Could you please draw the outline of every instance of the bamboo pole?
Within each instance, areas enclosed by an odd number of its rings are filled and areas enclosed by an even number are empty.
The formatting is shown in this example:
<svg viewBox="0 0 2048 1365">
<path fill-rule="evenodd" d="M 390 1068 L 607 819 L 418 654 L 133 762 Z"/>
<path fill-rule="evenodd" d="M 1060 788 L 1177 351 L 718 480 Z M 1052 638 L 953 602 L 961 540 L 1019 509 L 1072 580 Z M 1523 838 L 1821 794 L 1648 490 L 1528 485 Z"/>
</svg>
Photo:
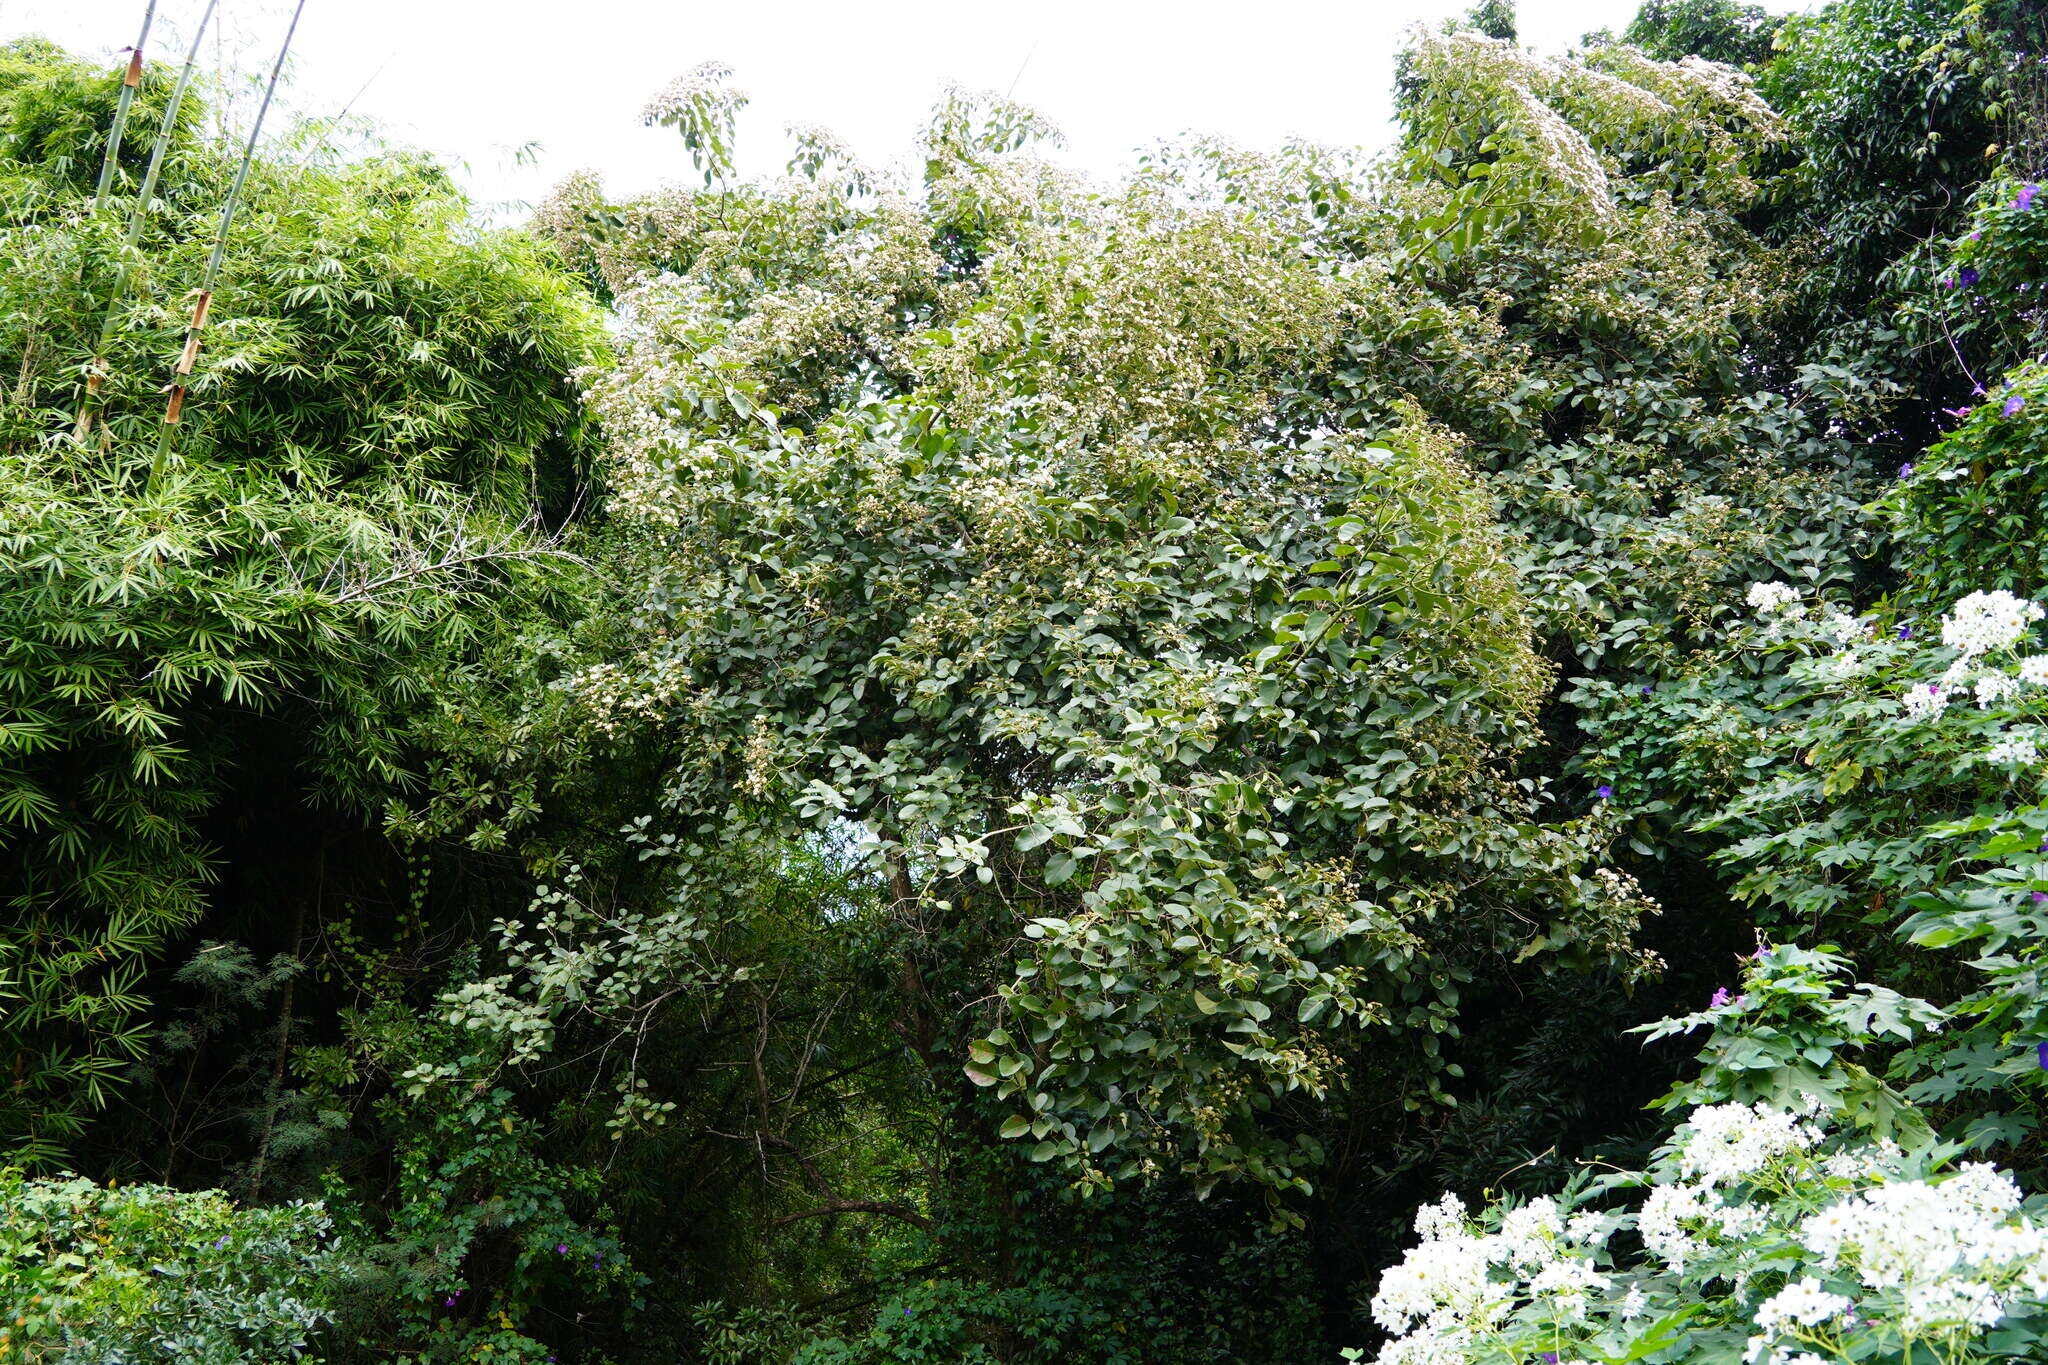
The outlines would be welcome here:
<svg viewBox="0 0 2048 1365">
<path fill-rule="evenodd" d="M 131 52 L 130 60 L 118 98 L 111 130 L 91 206 L 95 212 L 110 186 L 133 100 L 143 73 L 145 48 L 158 0 L 148 0 L 140 34 Z"/>
<path fill-rule="evenodd" d="M 169 143 L 174 132 L 178 113 L 195 71 L 201 45 L 219 0 L 207 0 L 186 59 L 161 119 L 139 194 L 130 212 L 121 267 L 105 313 L 100 340 L 94 356 L 76 426 L 75 437 L 82 441 L 89 432 L 93 408 L 104 383 L 107 356 L 117 326 L 119 309 L 125 301 L 133 279 L 133 255 L 139 243 Z"/>
<path fill-rule="evenodd" d="M 218 0 L 207 0 L 185 62 L 162 117 L 138 199 L 131 213 L 127 241 L 131 246 L 139 240 L 145 215 L 156 186 L 181 105 L 194 74 L 204 35 L 217 8 Z"/>
<path fill-rule="evenodd" d="M 191 372 L 200 349 L 202 331 L 225 255 L 229 235 L 253 161 L 256 146 L 307 0 L 298 0 L 278 53 L 223 209 L 217 233 L 196 298 L 192 320 L 188 325 L 184 347 L 171 384 L 167 387 L 168 401 L 149 478 L 149 488 L 153 490 L 160 478 L 174 434 L 180 424 L 187 387 L 184 380 Z"/>
</svg>

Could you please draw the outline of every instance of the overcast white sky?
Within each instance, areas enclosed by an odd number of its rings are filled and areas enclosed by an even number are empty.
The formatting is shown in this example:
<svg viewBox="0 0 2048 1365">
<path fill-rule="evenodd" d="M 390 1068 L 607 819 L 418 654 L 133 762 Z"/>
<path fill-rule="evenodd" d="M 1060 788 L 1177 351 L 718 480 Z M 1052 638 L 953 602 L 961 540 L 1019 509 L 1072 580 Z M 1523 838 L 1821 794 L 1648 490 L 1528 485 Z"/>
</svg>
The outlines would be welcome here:
<svg viewBox="0 0 2048 1365">
<path fill-rule="evenodd" d="M 754 172 L 781 169 L 789 123 L 823 123 L 873 163 L 897 158 L 945 83 L 1013 91 L 1053 119 L 1069 139 L 1063 158 L 1098 175 L 1116 172 L 1142 144 L 1186 131 L 1220 133 L 1254 147 L 1297 135 L 1328 143 L 1378 145 L 1386 140 L 1392 60 L 1404 28 L 1465 12 L 1472 0 L 1265 0 L 1235 3 L 1147 0 L 1044 0 L 1004 5 L 958 0 L 757 0 L 713 5 L 682 0 L 309 0 L 296 43 L 294 104 L 312 113 L 332 113 L 350 105 L 377 118 L 394 137 L 467 163 L 469 187 L 482 201 L 535 200 L 571 169 L 596 167 L 614 190 L 638 190 L 690 172 L 674 134 L 641 127 L 636 114 L 650 92 L 704 59 L 725 60 L 753 101 L 740 123 L 741 166 Z M 145 0 L 0 0 L 0 39 L 38 33 L 108 60 L 135 40 Z M 1522 41 L 1556 51 L 1591 29 L 1625 26 L 1637 0 L 1521 0 Z M 223 52 L 266 67 L 289 11 L 285 0 L 221 0 Z M 205 0 L 160 0 L 152 56 L 179 55 Z M 532 141 L 542 145 L 537 167 L 515 166 L 511 149 Z M 1800 0 L 1776 0 L 1771 9 L 1807 8 Z"/>
</svg>

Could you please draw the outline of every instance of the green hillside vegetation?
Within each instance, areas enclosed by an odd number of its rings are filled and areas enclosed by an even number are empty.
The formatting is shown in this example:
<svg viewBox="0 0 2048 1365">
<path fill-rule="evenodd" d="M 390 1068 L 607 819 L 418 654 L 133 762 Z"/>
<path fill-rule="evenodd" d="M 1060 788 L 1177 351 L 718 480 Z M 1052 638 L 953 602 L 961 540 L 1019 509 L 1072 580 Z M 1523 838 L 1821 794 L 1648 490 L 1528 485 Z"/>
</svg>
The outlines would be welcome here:
<svg viewBox="0 0 2048 1365">
<path fill-rule="evenodd" d="M 491 227 L 432 159 L 246 101 L 182 54 L 106 71 L 35 38 L 0 50 L 0 1362 L 578 1362 L 584 1365 L 1269 1365 L 1373 1359 L 1389 1365 L 1977 1365 L 2048 1348 L 2048 116 L 2048 21 L 2029 0 L 1836 0 L 1793 18 L 1722 0 L 1647 0 L 1632 26 L 1551 55 L 1517 45 L 1513 6 L 1414 36 L 1392 73 L 1400 133 L 1380 150 L 1164 141 L 1115 184 L 1062 169 L 1051 124 L 1008 97 L 949 91 L 898 171 L 867 165 L 822 131 L 796 137 L 785 176 L 736 174 L 737 76 L 712 64 L 653 94 L 646 117 L 679 135 L 674 185 L 634 198 L 571 176 L 517 228 Z"/>
</svg>

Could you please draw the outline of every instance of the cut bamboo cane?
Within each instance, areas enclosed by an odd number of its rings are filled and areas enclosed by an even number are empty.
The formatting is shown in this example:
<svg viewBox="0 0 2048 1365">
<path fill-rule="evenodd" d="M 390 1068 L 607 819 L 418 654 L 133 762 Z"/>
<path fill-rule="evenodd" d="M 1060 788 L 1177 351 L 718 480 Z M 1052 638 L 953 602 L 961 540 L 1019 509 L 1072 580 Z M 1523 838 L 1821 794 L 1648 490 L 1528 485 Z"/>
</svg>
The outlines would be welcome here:
<svg viewBox="0 0 2048 1365">
<path fill-rule="evenodd" d="M 103 319 L 102 331 L 76 423 L 75 436 L 81 440 L 88 434 L 96 401 L 103 386 L 108 354 L 118 322 L 119 309 L 125 301 L 133 280 L 133 256 L 139 244 L 169 143 L 174 132 L 179 111 L 194 74 L 204 35 L 216 10 L 219 0 L 207 0 L 184 64 L 161 119 L 139 194 L 130 212 L 121 267 Z"/>
<path fill-rule="evenodd" d="M 192 320 L 189 325 L 186 345 L 176 369 L 176 374 L 185 375 L 191 373 L 197 358 L 201 335 L 212 296 L 210 292 L 202 290 L 197 299 Z"/>
<path fill-rule="evenodd" d="M 160 123 L 137 201 L 131 211 L 127 239 L 130 246 L 139 241 L 143 223 L 159 177 L 179 111 L 195 71 L 202 41 L 218 5 L 218 0 L 207 0 L 183 66 Z"/>
<path fill-rule="evenodd" d="M 117 101 L 115 114 L 91 206 L 95 211 L 106 195 L 115 169 L 130 110 L 143 73 L 145 48 L 158 0 L 148 0 L 140 34 L 134 47 Z"/>
<path fill-rule="evenodd" d="M 189 325 L 177 372 L 180 377 L 190 373 L 199 353 L 200 335 L 227 249 L 228 238 L 253 161 L 260 134 L 307 1 L 298 0 L 279 49 L 233 181 L 223 207 L 216 237 L 197 296 L 193 319 Z M 147 486 L 153 490 L 160 479 L 174 434 L 180 425 L 186 385 L 173 382 Z"/>
</svg>

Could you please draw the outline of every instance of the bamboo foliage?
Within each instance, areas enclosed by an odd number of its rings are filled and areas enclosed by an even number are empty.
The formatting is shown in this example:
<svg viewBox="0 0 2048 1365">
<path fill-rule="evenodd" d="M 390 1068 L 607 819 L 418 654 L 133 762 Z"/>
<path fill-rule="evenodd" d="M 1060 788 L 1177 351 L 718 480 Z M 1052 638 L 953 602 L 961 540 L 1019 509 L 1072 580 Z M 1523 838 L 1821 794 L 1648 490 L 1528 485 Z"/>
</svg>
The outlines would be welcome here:
<svg viewBox="0 0 2048 1365">
<path fill-rule="evenodd" d="M 194 296 L 194 309 L 167 398 L 165 413 L 149 478 L 152 488 L 161 476 L 175 431 L 182 419 L 182 410 L 188 387 L 187 380 L 194 367 L 201 345 L 201 336 L 226 251 L 228 240 L 254 159 L 256 148 L 305 6 L 305 0 L 298 0 L 276 57 L 232 183 L 223 205 L 217 234 L 200 284 Z"/>
<path fill-rule="evenodd" d="M 479 651 L 500 649 L 499 609 L 525 620 L 576 568 L 546 534 L 529 490 L 567 488 L 585 449 L 570 376 L 598 358 L 603 325 L 538 244 L 512 234 L 479 236 L 445 176 L 402 157 L 310 160 L 278 147 L 281 124 L 241 122 L 227 138 L 186 140 L 206 83 L 196 63 L 161 158 L 141 149 L 173 86 L 160 50 L 131 120 L 130 160 L 98 214 L 86 213 L 116 90 L 92 63 L 38 48 L 21 59 L 38 117 L 92 146 L 81 175 L 51 175 L 46 143 L 0 169 L 33 191 L 0 198 L 0 400 L 0 752 L 0 1161 L 65 1164 L 112 1109 L 143 1090 L 133 1079 L 151 1049 L 150 991 L 170 952 L 218 905 L 239 906 L 238 890 L 214 891 L 209 812 L 233 808 L 244 755 L 287 756 L 304 799 L 365 830 L 421 783 L 442 703 Z M 216 396 L 180 467 L 143 494 L 141 471 L 50 437 L 50 411 L 68 435 L 114 278 L 132 266 L 92 414 L 92 436 L 110 442 L 161 418 L 166 369 L 191 373 L 200 335 L 236 388 Z M 206 283 L 183 354 L 155 319 L 158 306 Z M 218 32 L 228 4 L 162 8 Z M 275 1188 L 284 1148 L 273 1142 L 259 1189 Z M 231 184 L 249 212 L 222 217 Z"/>
</svg>

